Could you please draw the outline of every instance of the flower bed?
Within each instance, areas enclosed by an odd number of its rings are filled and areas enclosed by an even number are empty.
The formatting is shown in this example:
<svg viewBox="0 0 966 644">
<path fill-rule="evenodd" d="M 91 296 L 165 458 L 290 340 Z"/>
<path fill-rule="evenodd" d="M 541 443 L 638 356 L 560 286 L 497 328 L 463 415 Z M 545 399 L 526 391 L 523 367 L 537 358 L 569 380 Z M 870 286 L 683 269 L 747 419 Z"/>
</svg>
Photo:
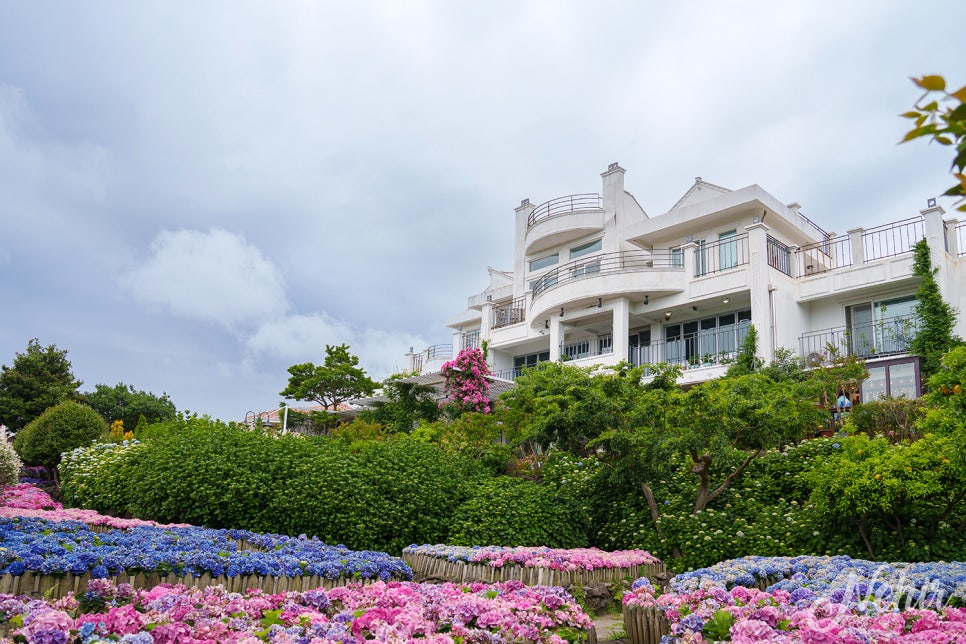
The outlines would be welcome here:
<svg viewBox="0 0 966 644">
<path fill-rule="evenodd" d="M 712 639 L 727 641 L 825 642 L 883 642 L 896 640 L 924 642 L 966 641 L 966 564 L 960 562 L 944 563 L 880 563 L 843 557 L 802 557 L 746 557 L 677 576 L 671 580 L 669 592 L 658 596 L 648 579 L 638 580 L 623 598 L 625 627 L 631 644 L 657 644 L 664 634 L 697 642 Z M 767 589 L 759 587 L 769 581 Z"/>
<path fill-rule="evenodd" d="M 517 581 L 494 585 L 474 584 L 419 584 L 408 582 L 379 582 L 366 586 L 353 585 L 329 590 L 269 594 L 258 591 L 242 595 L 217 587 L 200 590 L 165 584 L 146 591 L 95 580 L 79 602 L 72 595 L 53 603 L 0 594 L 0 626 L 6 626 L 7 634 L 33 642 L 85 642 L 100 638 L 134 643 L 165 642 L 210 642 L 255 644 L 264 640 L 281 644 L 300 642 L 406 642 L 416 640 L 430 643 L 524 641 L 557 643 L 589 640 L 593 633 L 592 621 L 561 588 L 527 587 Z"/>
<path fill-rule="evenodd" d="M 147 588 L 166 580 L 182 582 L 189 586 L 225 585 L 234 592 L 255 586 L 269 592 L 339 585 L 356 580 L 368 581 L 412 578 L 412 571 L 401 559 L 381 553 L 329 546 L 314 538 L 255 533 L 238 530 L 217 530 L 194 527 L 184 528 L 162 528 L 147 526 L 96 533 L 81 522 L 56 522 L 31 518 L 0 518 L 0 593 L 49 593 L 56 597 L 79 589 L 88 578 L 109 578 Z"/>
<path fill-rule="evenodd" d="M 620 579 L 654 575 L 665 570 L 663 563 L 645 551 L 635 550 L 608 552 L 594 548 L 554 549 L 543 547 L 503 547 L 497 546 L 475 547 L 439 545 L 408 546 L 403 552 L 403 558 L 415 572 L 425 577 L 461 581 L 472 579 L 491 581 L 519 580 L 528 585 L 580 585 L 588 583 L 608 583 Z"/>
<path fill-rule="evenodd" d="M 80 521 L 97 530 L 114 529 L 127 529 L 140 526 L 180 527 L 190 527 L 185 524 L 160 524 L 153 521 L 119 518 L 100 514 L 95 511 L 76 508 L 63 508 L 62 504 L 55 501 L 43 490 L 30 483 L 22 483 L 17 485 L 5 486 L 2 493 L 2 506 L 0 506 L 0 517 L 30 517 L 47 519 L 53 521 Z"/>
</svg>

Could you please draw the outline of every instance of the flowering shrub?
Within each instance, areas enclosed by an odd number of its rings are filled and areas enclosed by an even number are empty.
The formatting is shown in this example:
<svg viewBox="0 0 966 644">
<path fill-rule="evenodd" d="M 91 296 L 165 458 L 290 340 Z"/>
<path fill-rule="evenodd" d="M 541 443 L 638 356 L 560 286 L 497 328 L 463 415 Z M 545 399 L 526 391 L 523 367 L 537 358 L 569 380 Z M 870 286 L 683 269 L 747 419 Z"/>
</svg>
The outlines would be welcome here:
<svg viewBox="0 0 966 644">
<path fill-rule="evenodd" d="M 930 609 L 907 608 L 901 611 L 887 601 L 876 598 L 860 600 L 855 596 L 826 597 L 776 590 L 769 592 L 737 585 L 728 591 L 718 585 L 683 593 L 666 593 L 656 597 L 648 583 L 638 581 L 624 599 L 624 605 L 661 609 L 671 625 L 671 642 L 685 641 L 690 642 L 728 641 L 746 643 L 759 641 L 852 644 L 895 641 L 924 642 L 943 642 L 962 641 L 966 634 L 966 609 L 953 607 Z"/>
<path fill-rule="evenodd" d="M 16 629 L 12 633 L 28 642 L 87 642 L 105 640 L 147 644 L 153 642 L 215 642 L 253 644 L 264 641 L 286 644 L 298 642 L 400 642 L 423 641 L 429 643 L 526 641 L 556 643 L 585 639 L 593 622 L 564 590 L 553 587 L 526 587 L 516 581 L 499 584 L 447 584 L 435 585 L 398 582 L 274 594 L 258 592 L 230 593 L 217 586 L 198 591 L 164 584 L 149 590 L 135 590 L 126 585 L 94 580 L 80 601 L 71 596 L 54 603 L 0 594 L 0 619 Z"/>
<path fill-rule="evenodd" d="M 53 522 L 68 521 L 82 522 L 90 526 L 100 526 L 117 529 L 127 529 L 140 526 L 189 527 L 188 524 L 162 524 L 152 521 L 122 518 L 99 514 L 93 510 L 74 508 L 63 508 L 62 504 L 55 501 L 43 490 L 30 483 L 23 483 L 4 487 L 2 493 L 2 506 L 0 506 L 0 517 L 10 518 L 19 517 L 28 517 L 48 520 Z"/>
<path fill-rule="evenodd" d="M 147 446 L 137 440 L 118 440 L 118 442 L 103 442 L 76 449 L 63 455 L 59 468 L 61 484 L 61 496 L 67 505 L 83 507 L 111 514 L 125 514 L 130 512 L 131 483 L 136 476 L 137 465 Z"/>
<path fill-rule="evenodd" d="M 767 585 L 768 590 L 781 590 L 794 594 L 801 589 L 807 590 L 810 596 L 835 598 L 839 602 L 843 593 L 850 596 L 857 592 L 863 597 L 871 593 L 898 603 L 923 602 L 929 605 L 944 603 L 966 606 L 966 562 L 891 563 L 875 562 L 843 556 L 758 557 L 751 556 L 716 564 L 711 567 L 677 575 L 670 582 L 671 589 L 682 594 L 704 588 Z"/>
<path fill-rule="evenodd" d="M 513 566 L 549 568 L 555 570 L 588 570 L 616 568 L 624 568 L 646 564 L 661 563 L 647 551 L 636 550 L 608 552 L 593 548 L 557 549 L 542 547 L 523 547 L 481 546 L 471 547 L 440 545 L 413 545 L 406 548 L 403 553 L 419 554 L 446 559 L 453 562 L 480 563 L 495 567 Z"/>
<path fill-rule="evenodd" d="M 0 574 L 21 575 L 27 571 L 45 574 L 82 574 L 90 572 L 95 579 L 123 573 L 152 572 L 182 576 L 207 574 L 230 577 L 241 575 L 284 576 L 290 577 L 313 575 L 328 579 L 347 577 L 365 579 L 406 579 L 412 576 L 411 570 L 401 559 L 370 551 L 355 552 L 340 546 L 329 546 L 314 538 L 254 533 L 238 530 L 216 530 L 196 527 L 163 529 L 149 526 L 95 533 L 82 523 L 67 521 L 58 522 L 29 518 L 0 518 Z M 260 550 L 239 550 L 239 542 L 253 545 Z"/>
<path fill-rule="evenodd" d="M 10 442 L 6 427 L 0 424 L 0 485 L 9 485 L 17 482 L 23 466 L 22 461 Z"/>
<path fill-rule="evenodd" d="M 460 351 L 456 358 L 443 364 L 441 368 L 441 373 L 444 378 L 444 386 L 448 399 L 447 405 L 458 415 L 465 412 L 491 413 L 491 406 L 489 396 L 489 383 L 485 378 L 490 372 L 482 351 L 478 348 L 467 348 Z"/>
<path fill-rule="evenodd" d="M 625 606 L 661 609 L 670 622 L 672 635 L 686 637 L 695 642 L 713 639 L 745 642 L 763 640 L 786 642 L 880 642 L 901 639 L 924 642 L 963 641 L 966 631 L 966 563 L 881 563 L 843 557 L 800 557 L 748 557 L 673 577 L 669 592 L 658 596 L 647 578 L 638 579 L 622 599 Z M 753 588 L 771 582 L 767 589 Z"/>
</svg>

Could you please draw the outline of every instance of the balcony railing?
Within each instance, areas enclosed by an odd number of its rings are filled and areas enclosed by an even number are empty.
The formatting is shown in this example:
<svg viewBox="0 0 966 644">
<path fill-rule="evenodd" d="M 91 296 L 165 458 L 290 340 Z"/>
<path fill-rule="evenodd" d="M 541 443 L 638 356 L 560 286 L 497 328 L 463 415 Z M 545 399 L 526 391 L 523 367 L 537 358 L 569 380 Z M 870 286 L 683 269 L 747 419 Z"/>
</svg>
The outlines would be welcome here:
<svg viewBox="0 0 966 644">
<path fill-rule="evenodd" d="M 695 251 L 695 276 L 699 277 L 732 269 L 749 263 L 749 254 L 748 235 L 744 234 L 707 243 L 702 242 Z"/>
<path fill-rule="evenodd" d="M 613 354 L 613 343 L 611 334 L 602 335 L 582 338 L 563 343 L 561 343 L 561 357 L 565 360 L 572 360 Z"/>
<path fill-rule="evenodd" d="M 828 363 L 838 357 L 853 355 L 862 358 L 868 358 L 908 353 L 912 342 L 919 330 L 920 320 L 915 314 L 888 318 L 872 322 L 831 328 L 804 334 L 800 337 L 801 353 L 810 367 Z"/>
<path fill-rule="evenodd" d="M 958 256 L 966 255 L 966 221 L 957 225 L 956 229 L 958 252 Z"/>
<path fill-rule="evenodd" d="M 922 217 L 913 218 L 880 226 L 864 231 L 862 235 L 865 262 L 897 256 L 912 251 L 912 247 L 919 241 L 925 237 L 925 224 Z"/>
<path fill-rule="evenodd" d="M 791 253 L 789 247 L 769 235 L 767 237 L 767 249 L 768 265 L 780 271 L 789 276 L 792 276 L 791 267 Z"/>
<path fill-rule="evenodd" d="M 464 333 L 462 337 L 461 349 L 471 349 L 480 347 L 481 334 L 479 330 Z"/>
<path fill-rule="evenodd" d="M 690 368 L 728 364 L 733 363 L 751 324 L 747 321 L 737 326 L 705 330 L 669 339 L 652 341 L 649 344 L 629 347 L 628 360 L 633 365 L 664 363 L 675 364 Z"/>
<path fill-rule="evenodd" d="M 625 251 L 599 254 L 564 264 L 544 274 L 532 284 L 533 297 L 556 286 L 579 279 L 604 274 L 655 269 L 662 270 L 683 268 L 679 258 L 673 259 L 669 249 L 656 249 L 652 251 Z"/>
<path fill-rule="evenodd" d="M 528 230 L 540 221 L 547 219 L 580 211 L 599 209 L 603 209 L 603 199 L 601 195 L 592 193 L 570 195 L 553 199 L 538 206 L 532 211 L 528 218 Z"/>
<path fill-rule="evenodd" d="M 795 252 L 795 265 L 798 276 L 803 277 L 824 273 L 835 269 L 847 267 L 852 265 L 851 237 L 844 235 L 803 246 Z"/>
<path fill-rule="evenodd" d="M 492 328 L 496 329 L 515 324 L 525 321 L 526 303 L 526 296 L 521 296 L 508 303 L 494 307 L 493 312 Z"/>
</svg>

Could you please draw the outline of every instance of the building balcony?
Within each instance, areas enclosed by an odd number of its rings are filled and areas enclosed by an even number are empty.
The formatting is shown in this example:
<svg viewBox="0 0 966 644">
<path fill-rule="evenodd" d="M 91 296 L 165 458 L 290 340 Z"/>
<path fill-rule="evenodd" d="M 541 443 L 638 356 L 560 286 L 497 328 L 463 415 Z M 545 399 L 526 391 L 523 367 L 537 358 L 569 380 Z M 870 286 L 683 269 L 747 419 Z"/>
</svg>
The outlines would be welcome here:
<svg viewBox="0 0 966 644">
<path fill-rule="evenodd" d="M 526 254 L 533 254 L 586 236 L 604 229 L 604 218 L 603 199 L 600 194 L 590 194 L 577 194 L 556 198 L 538 206 L 530 213 L 527 223 L 525 250 Z"/>
<path fill-rule="evenodd" d="M 686 280 L 683 257 L 664 249 L 649 251 L 640 250 L 598 254 L 563 264 L 543 274 L 532 284 L 531 319 L 539 318 L 544 312 L 579 301 L 595 301 L 601 297 L 645 292 L 651 294 L 682 292 L 685 288 Z"/>
<path fill-rule="evenodd" d="M 869 323 L 837 327 L 810 332 L 802 335 L 800 339 L 801 354 L 807 365 L 812 367 L 829 364 L 837 358 L 853 355 L 863 359 L 879 358 L 907 354 L 913 340 L 917 335 L 921 322 L 916 314 L 882 319 Z"/>
</svg>

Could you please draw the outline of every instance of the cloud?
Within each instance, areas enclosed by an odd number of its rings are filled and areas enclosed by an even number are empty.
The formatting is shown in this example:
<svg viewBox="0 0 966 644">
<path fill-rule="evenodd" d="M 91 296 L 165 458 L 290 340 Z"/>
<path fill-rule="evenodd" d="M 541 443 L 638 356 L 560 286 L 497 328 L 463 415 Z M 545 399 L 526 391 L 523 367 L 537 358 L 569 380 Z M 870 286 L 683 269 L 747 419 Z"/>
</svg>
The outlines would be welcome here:
<svg viewBox="0 0 966 644">
<path fill-rule="evenodd" d="M 337 320 L 324 313 L 309 315 L 292 315 L 264 323 L 246 342 L 254 360 L 268 357 L 294 364 L 305 362 L 320 364 L 324 361 L 326 345 L 348 344 L 352 353 L 360 358 L 360 364 L 372 378 L 379 379 L 406 368 L 405 354 L 411 346 L 420 351 L 427 345 L 422 337 L 410 333 L 380 330 L 374 328 L 356 329 L 345 322 Z"/>
<path fill-rule="evenodd" d="M 167 310 L 176 316 L 213 322 L 235 332 L 285 314 L 288 309 L 284 277 L 274 264 L 263 256 L 260 250 L 239 235 L 221 229 L 212 229 L 206 232 L 192 230 L 162 231 L 151 244 L 151 257 L 142 265 L 121 276 L 118 281 L 138 302 Z"/>
</svg>

